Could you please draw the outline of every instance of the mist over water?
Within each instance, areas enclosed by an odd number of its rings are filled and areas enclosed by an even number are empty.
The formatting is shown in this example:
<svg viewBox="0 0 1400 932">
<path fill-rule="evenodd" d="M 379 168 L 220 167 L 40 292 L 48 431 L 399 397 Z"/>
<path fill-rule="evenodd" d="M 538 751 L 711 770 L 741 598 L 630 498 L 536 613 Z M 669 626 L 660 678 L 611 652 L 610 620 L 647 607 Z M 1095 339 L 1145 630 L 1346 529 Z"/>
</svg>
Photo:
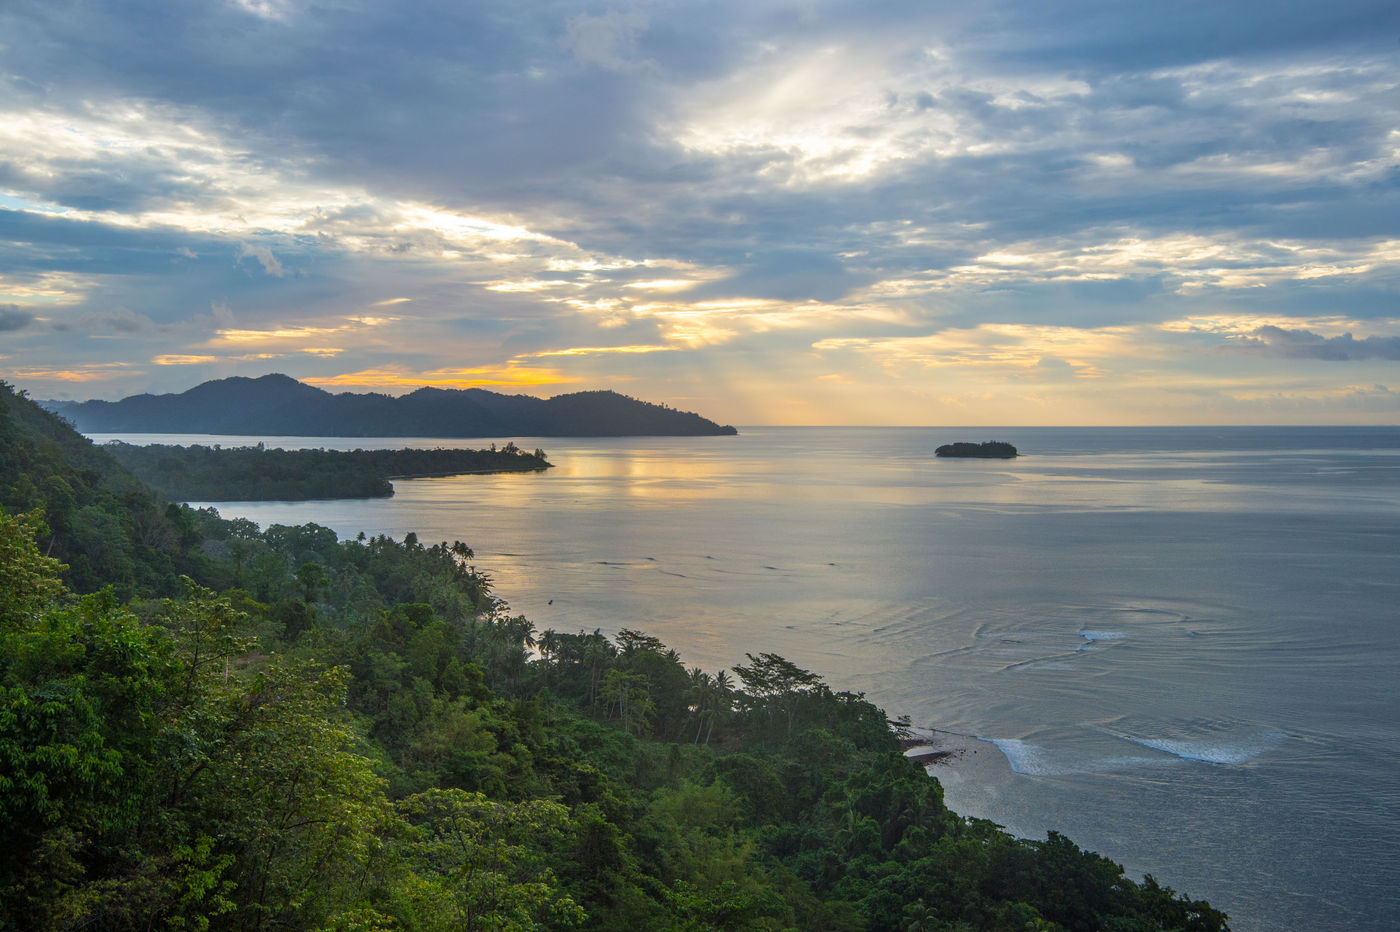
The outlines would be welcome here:
<svg viewBox="0 0 1400 932">
<path fill-rule="evenodd" d="M 557 467 L 545 473 L 398 481 L 393 500 L 219 504 L 220 512 L 265 524 L 315 521 L 350 537 L 360 532 L 469 542 L 500 595 L 543 630 L 642 629 L 710 671 L 744 661 L 744 652 L 774 651 L 929 728 L 961 757 L 935 769 L 952 807 L 1036 838 L 1051 830 L 1231 913 L 1233 928 L 1393 928 L 1400 904 L 1400 782 L 1393 763 L 1400 717 L 1400 430 L 1375 428 L 965 429 L 752 428 L 733 438 L 516 439 L 524 448 L 543 447 Z M 935 460 L 941 442 L 1010 440 L 1024 455 L 1013 461 Z M 381 447 L 479 446 L 479 441 L 256 438 L 272 446 Z M 235 442 L 239 439 L 126 435 L 129 442 Z"/>
</svg>

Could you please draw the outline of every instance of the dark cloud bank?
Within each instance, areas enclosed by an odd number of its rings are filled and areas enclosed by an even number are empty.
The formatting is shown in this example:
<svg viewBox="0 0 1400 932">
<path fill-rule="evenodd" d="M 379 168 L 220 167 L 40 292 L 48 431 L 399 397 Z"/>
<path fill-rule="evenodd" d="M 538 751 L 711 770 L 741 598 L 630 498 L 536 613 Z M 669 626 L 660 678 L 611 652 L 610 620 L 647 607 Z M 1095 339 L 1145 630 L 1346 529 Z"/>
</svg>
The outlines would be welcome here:
<svg viewBox="0 0 1400 932">
<path fill-rule="evenodd" d="M 1307 330 L 1292 330 L 1270 325 L 1258 328 L 1244 340 L 1242 345 L 1248 348 L 1293 359 L 1315 359 L 1333 361 L 1351 361 L 1373 359 L 1400 361 L 1400 337 L 1368 337 L 1358 340 L 1350 332 L 1334 337 L 1326 337 Z"/>
</svg>

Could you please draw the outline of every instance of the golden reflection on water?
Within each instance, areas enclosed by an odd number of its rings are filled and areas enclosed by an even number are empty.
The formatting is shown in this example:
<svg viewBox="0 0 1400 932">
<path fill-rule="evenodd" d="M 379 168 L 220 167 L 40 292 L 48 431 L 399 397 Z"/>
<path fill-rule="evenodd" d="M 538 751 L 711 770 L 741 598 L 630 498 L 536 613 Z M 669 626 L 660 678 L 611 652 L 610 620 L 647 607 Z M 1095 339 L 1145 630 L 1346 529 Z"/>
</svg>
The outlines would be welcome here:
<svg viewBox="0 0 1400 932">
<path fill-rule="evenodd" d="M 1166 460 L 1155 462 L 1152 471 L 1138 476 L 1125 467 L 1106 473 L 1102 457 L 1092 469 L 1069 458 L 1023 458 L 1013 461 L 952 461 L 903 457 L 885 458 L 878 452 L 859 452 L 841 457 L 844 461 L 751 457 L 746 450 L 670 449 L 670 445 L 605 446 L 575 442 L 548 454 L 555 466 L 539 473 L 460 476 L 395 481 L 396 497 L 405 502 L 455 501 L 487 495 L 494 508 L 527 508 L 544 500 L 603 503 L 700 502 L 837 502 L 891 506 L 940 506 L 1015 511 L 1028 508 L 1081 509 L 1189 508 L 1202 511 L 1231 510 L 1239 506 L 1238 490 L 1201 475 L 1199 462 Z"/>
</svg>

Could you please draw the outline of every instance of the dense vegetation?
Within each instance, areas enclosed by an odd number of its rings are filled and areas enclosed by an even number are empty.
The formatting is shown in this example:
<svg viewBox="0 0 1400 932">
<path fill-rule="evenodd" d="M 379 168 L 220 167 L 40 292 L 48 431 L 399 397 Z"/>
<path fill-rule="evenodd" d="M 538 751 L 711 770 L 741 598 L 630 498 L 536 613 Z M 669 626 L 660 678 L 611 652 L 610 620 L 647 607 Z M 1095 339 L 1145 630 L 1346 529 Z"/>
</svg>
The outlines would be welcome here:
<svg viewBox="0 0 1400 932">
<path fill-rule="evenodd" d="M 1056 835 L 1030 842 L 946 810 L 938 782 L 904 756 L 881 710 L 770 653 L 713 674 L 684 666 L 677 654 L 648 634 L 540 631 L 495 596 L 467 546 L 376 537 L 342 542 L 326 527 L 258 527 L 205 510 L 152 508 L 182 531 L 155 548 L 169 564 L 189 566 L 179 592 L 160 595 L 162 572 L 79 596 L 77 578 L 46 552 L 67 536 L 47 524 L 52 505 L 40 495 L 23 515 L 0 513 L 0 868 L 0 929 L 452 930 L 467 929 L 1225 929 L 1223 914 L 1154 883 L 1132 883 L 1118 867 Z M 13 464 L 48 463 L 42 484 L 93 468 L 92 499 L 122 529 L 151 497 L 122 498 L 79 439 L 60 445 L 73 460 L 45 460 L 52 425 L 3 387 L 7 458 L 0 466 L 0 498 L 9 503 L 28 476 Z"/>
<path fill-rule="evenodd" d="M 181 574 L 204 578 L 210 573 L 209 558 L 200 550 L 201 538 L 191 530 L 188 516 L 179 509 L 161 504 L 153 492 L 123 469 L 109 453 L 76 434 L 64 421 L 22 398 L 0 382 L 0 507 L 13 514 L 40 511 L 46 531 L 42 543 L 45 552 L 68 566 L 66 581 L 78 592 L 89 592 L 109 584 L 120 599 L 142 594 L 172 595 L 181 590 Z"/>
<path fill-rule="evenodd" d="M 47 402 L 48 406 L 87 432 L 153 432 L 364 437 L 371 436 L 418 437 L 713 435 L 737 433 L 696 414 L 634 399 L 611 391 L 578 392 L 543 399 L 522 395 L 507 395 L 478 389 L 450 390 L 424 387 L 400 398 L 381 394 L 330 393 L 275 373 L 258 379 L 232 378 L 207 382 L 179 394 L 132 396 L 119 401 Z"/>
<path fill-rule="evenodd" d="M 998 441 L 987 441 L 982 443 L 964 442 L 958 442 L 939 446 L 935 451 L 935 455 L 939 457 L 1004 458 L 1012 458 L 1018 455 L 1016 447 L 1009 443 Z"/>
<path fill-rule="evenodd" d="M 171 501 L 297 500 L 390 497 L 395 493 L 390 478 L 541 470 L 550 466 L 542 449 L 529 453 L 508 442 L 499 451 L 494 444 L 489 450 L 434 449 L 329 451 L 322 449 L 297 450 L 265 449 L 263 443 L 253 447 L 225 447 L 153 445 L 143 446 L 114 442 L 102 445 L 127 470 Z"/>
</svg>

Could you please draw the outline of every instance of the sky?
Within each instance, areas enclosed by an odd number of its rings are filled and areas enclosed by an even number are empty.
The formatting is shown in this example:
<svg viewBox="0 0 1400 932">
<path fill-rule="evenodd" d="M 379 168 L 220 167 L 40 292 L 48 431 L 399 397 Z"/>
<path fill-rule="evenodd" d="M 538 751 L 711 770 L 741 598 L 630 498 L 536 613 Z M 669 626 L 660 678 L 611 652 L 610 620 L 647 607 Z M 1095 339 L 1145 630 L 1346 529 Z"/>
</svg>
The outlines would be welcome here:
<svg viewBox="0 0 1400 932">
<path fill-rule="evenodd" d="M 329 390 L 401 394 L 423 385 L 542 395 L 606 388 L 740 425 L 1400 424 L 1400 3 L 1384 2 L 920 2 L 497 2 L 482 0 L 8 0 L 0 5 L 0 377 L 39 398 L 85 399 L 180 391 L 212 378 L 281 372 Z"/>
</svg>

